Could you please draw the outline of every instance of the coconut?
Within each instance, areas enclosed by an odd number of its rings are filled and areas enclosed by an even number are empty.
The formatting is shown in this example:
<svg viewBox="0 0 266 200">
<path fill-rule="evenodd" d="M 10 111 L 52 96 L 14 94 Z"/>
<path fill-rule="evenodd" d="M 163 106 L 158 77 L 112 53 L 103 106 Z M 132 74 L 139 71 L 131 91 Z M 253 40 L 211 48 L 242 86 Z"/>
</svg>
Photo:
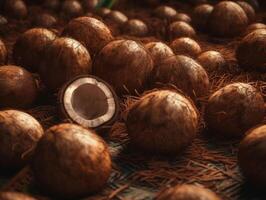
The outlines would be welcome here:
<svg viewBox="0 0 266 200">
<path fill-rule="evenodd" d="M 33 23 L 33 25 L 40 27 L 49 28 L 51 28 L 55 26 L 57 22 L 57 20 L 53 15 L 45 13 L 38 15 L 34 18 Z"/>
<path fill-rule="evenodd" d="M 61 113 L 63 114 L 64 119 L 67 119 L 84 127 L 88 128 L 101 129 L 109 126 L 113 124 L 117 117 L 119 109 L 119 106 L 117 97 L 111 86 L 104 81 L 98 78 L 93 76 L 86 75 L 82 76 L 76 77 L 70 81 L 62 88 L 59 96 Z"/>
<path fill-rule="evenodd" d="M 47 130 L 37 145 L 32 165 L 34 176 L 41 189 L 52 195 L 60 198 L 77 199 L 98 191 L 105 185 L 110 175 L 111 169 L 111 160 L 107 144 L 98 136 L 92 130 L 83 128 L 79 126 L 71 124 L 61 124 L 52 127 Z"/>
<path fill-rule="evenodd" d="M 256 30 L 261 29 L 265 29 L 266 31 L 266 25 L 263 23 L 254 23 L 250 25 L 246 28 L 244 35 L 247 35 Z"/>
<path fill-rule="evenodd" d="M 158 196 L 154 199 L 159 200 L 198 200 L 202 199 L 207 200 L 220 200 L 222 199 L 215 194 L 215 193 L 208 189 L 201 187 L 192 185 L 184 184 L 182 185 L 177 185 L 164 190 L 158 194 Z"/>
<path fill-rule="evenodd" d="M 106 8 L 102 7 L 104 8 L 100 8 L 96 10 L 96 14 L 101 17 L 104 18 L 112 11 L 110 9 Z"/>
<path fill-rule="evenodd" d="M 90 11 L 94 10 L 99 2 L 99 0 L 82 0 L 82 4 L 84 8 L 86 11 Z"/>
<path fill-rule="evenodd" d="M 5 110 L 0 112 L 0 138 L 1 136 L 0 145 L 0 163 L 1 169 L 9 170 L 12 169 L 17 169 L 21 168 L 27 164 L 32 157 L 36 144 L 43 135 L 43 131 L 42 127 L 37 120 L 28 114 L 20 111 L 14 110 Z"/>
<path fill-rule="evenodd" d="M 196 33 L 194 29 L 190 25 L 185 22 L 181 21 L 177 21 L 175 22 L 174 22 L 169 25 L 168 32 L 170 39 L 171 40 L 182 37 L 195 37 Z"/>
<path fill-rule="evenodd" d="M 159 18 L 167 20 L 170 20 L 176 16 L 177 12 L 174 8 L 167 6 L 161 6 L 157 7 L 154 11 L 154 15 Z"/>
<path fill-rule="evenodd" d="M 204 52 L 198 56 L 197 61 L 209 72 L 221 71 L 222 70 L 226 67 L 227 63 L 227 62 L 224 58 L 222 54 L 216 51 L 207 51 L 205 52 Z"/>
<path fill-rule="evenodd" d="M 51 44 L 45 51 L 44 58 L 41 64 L 40 73 L 41 78 L 49 89 L 53 91 L 57 91 L 64 84 L 75 76 L 80 75 L 87 74 L 91 72 L 91 58 L 89 53 L 83 45 L 74 39 L 68 38 L 62 37 L 64 38 L 58 38 L 54 40 Z"/>
<path fill-rule="evenodd" d="M 43 3 L 43 7 L 50 10 L 54 10 L 54 11 L 59 9 L 60 5 L 60 0 L 44 0 Z"/>
<path fill-rule="evenodd" d="M 191 58 L 181 55 L 173 56 L 168 58 L 164 60 L 155 68 L 153 76 L 153 82 L 156 86 L 157 83 L 164 84 L 170 84 L 175 85 L 178 89 L 182 90 L 185 94 L 189 96 L 194 100 L 204 97 L 208 95 L 209 89 L 209 81 L 208 76 L 206 72 L 203 67 Z"/>
<path fill-rule="evenodd" d="M 241 67 L 247 70 L 255 70 L 266 71 L 266 53 L 265 49 L 266 41 L 266 29 L 258 29 L 245 36 L 239 44 L 237 48 L 235 53 L 240 67 Z"/>
<path fill-rule="evenodd" d="M 165 59 L 169 57 L 174 56 L 174 54 L 171 48 L 165 44 L 161 42 L 150 42 L 145 45 L 146 48 L 150 53 L 152 57 L 154 62 L 154 66 L 156 66 Z"/>
<path fill-rule="evenodd" d="M 128 20 L 123 27 L 123 32 L 129 35 L 139 37 L 143 37 L 147 35 L 148 33 L 148 28 L 146 24 L 142 21 L 137 19 L 130 19 L 132 20 Z"/>
<path fill-rule="evenodd" d="M 215 6 L 210 16 L 209 15 L 208 25 L 208 29 L 212 35 L 220 37 L 231 37 L 240 35 L 241 32 L 244 31 L 248 24 L 248 18 L 245 12 L 238 4 L 231 1 L 222 1 Z"/>
<path fill-rule="evenodd" d="M 245 138 L 244 138 L 240 144 L 239 149 L 238 159 L 238 163 L 242 171 L 244 176 L 252 183 L 252 186 L 262 189 L 264 189 L 266 184 L 266 176 L 265 169 L 266 165 L 265 161 L 266 155 L 266 125 L 262 125 L 248 131 Z"/>
<path fill-rule="evenodd" d="M 37 87 L 36 82 L 32 75 L 27 71 L 24 69 L 20 67 L 14 66 L 8 65 L 10 66 L 1 66 L 0 69 L 0 103 L 0 107 L 23 108 L 27 108 L 33 104 L 36 99 L 37 95 Z"/>
<path fill-rule="evenodd" d="M 65 28 L 62 35 L 66 35 L 75 39 L 79 41 L 83 44 L 84 44 L 91 54 L 92 55 L 94 55 L 113 39 L 112 33 L 106 25 L 100 21 L 94 18 L 88 17 L 82 17 L 71 20 L 69 23 Z"/>
<path fill-rule="evenodd" d="M 254 8 L 248 3 L 244 1 L 237 1 L 237 4 L 241 6 L 241 7 L 245 12 L 249 20 L 249 23 L 253 22 L 254 20 L 255 22 L 256 14 Z"/>
<path fill-rule="evenodd" d="M 192 21 L 193 23 L 198 29 L 203 31 L 207 29 L 207 23 L 210 16 L 213 10 L 213 6 L 208 4 L 203 4 L 194 8 L 192 16 Z"/>
<path fill-rule="evenodd" d="M 106 15 L 104 19 L 106 19 L 104 20 L 108 22 L 106 23 L 116 24 L 120 26 L 127 22 L 128 21 L 128 17 L 126 15 L 119 11 L 114 10 L 112 11 L 108 14 Z"/>
<path fill-rule="evenodd" d="M 0 195 L 0 199 L 3 200 L 37 200 L 36 198 L 29 196 L 26 194 L 15 192 L 1 192 Z"/>
<path fill-rule="evenodd" d="M 0 66 L 1 66 L 7 63 L 8 57 L 8 53 L 5 45 L 1 39 L 0 40 Z"/>
<path fill-rule="evenodd" d="M 5 11 L 7 15 L 13 18 L 18 19 L 22 19 L 26 18 L 27 14 L 28 14 L 28 10 L 26 4 L 21 0 L 8 0 L 6 1 L 5 2 Z"/>
<path fill-rule="evenodd" d="M 201 48 L 199 44 L 194 40 L 190 38 L 186 37 L 182 37 L 184 38 L 178 38 L 173 41 L 170 45 L 170 46 L 173 50 L 175 54 L 181 54 L 194 57 L 198 56 L 201 52 Z"/>
<path fill-rule="evenodd" d="M 264 115 L 264 101 L 262 96 L 258 90 L 249 84 L 243 83 L 232 83 L 220 89 L 211 95 L 208 101 L 206 106 L 205 117 L 208 127 L 212 134 L 214 134 L 219 137 L 228 138 L 234 138 L 243 136 L 245 132 L 250 128 L 262 122 Z"/>
<path fill-rule="evenodd" d="M 130 105 L 126 121 L 126 125 L 130 140 L 135 149 L 139 149 L 143 152 L 158 154 L 171 154 L 175 155 L 179 153 L 191 143 L 196 135 L 198 126 L 199 116 L 197 110 L 192 102 L 184 96 L 176 91 L 166 90 L 160 90 L 156 91 L 153 91 L 143 96 L 136 102 Z"/>
<path fill-rule="evenodd" d="M 67 18 L 74 18 L 82 15 L 83 14 L 83 10 L 82 6 L 80 2 L 76 0 L 65 0 L 62 5 L 62 9 L 63 15 Z"/>
<path fill-rule="evenodd" d="M 24 67 L 28 70 L 32 72 L 37 72 L 39 68 L 40 63 L 42 59 L 44 51 L 48 45 L 50 45 L 52 42 L 56 37 L 56 35 L 52 32 L 47 29 L 39 28 L 36 28 L 28 30 L 18 37 L 18 38 L 13 48 L 13 58 L 16 64 Z"/>
<path fill-rule="evenodd" d="M 182 21 L 188 23 L 192 22 L 191 21 L 191 20 L 190 16 L 184 13 L 178 13 L 171 19 L 174 21 Z"/>
<path fill-rule="evenodd" d="M 140 44 L 134 41 L 130 40 L 116 40 L 106 45 L 97 55 L 94 60 L 93 67 L 93 73 L 97 76 L 101 78 L 106 81 L 113 86 L 115 90 L 119 95 L 127 93 L 133 93 L 136 91 L 141 91 L 145 85 L 146 82 L 153 68 L 153 63 L 152 58 L 146 49 Z M 134 73 L 134 78 L 131 77 Z"/>
</svg>

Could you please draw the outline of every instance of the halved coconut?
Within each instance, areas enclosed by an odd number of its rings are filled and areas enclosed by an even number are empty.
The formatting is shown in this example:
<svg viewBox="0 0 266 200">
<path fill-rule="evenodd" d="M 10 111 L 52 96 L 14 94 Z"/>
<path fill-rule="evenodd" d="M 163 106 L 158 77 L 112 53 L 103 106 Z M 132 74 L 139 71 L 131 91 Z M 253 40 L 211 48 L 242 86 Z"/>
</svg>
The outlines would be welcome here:
<svg viewBox="0 0 266 200">
<path fill-rule="evenodd" d="M 60 93 L 59 98 L 61 106 L 60 106 L 63 117 L 67 119 L 84 127 L 97 129 L 105 127 L 112 124 L 116 118 L 118 114 L 119 106 L 117 97 L 111 86 L 104 81 L 96 77 L 88 75 L 80 76 L 73 79 L 66 84 L 62 89 Z"/>
</svg>

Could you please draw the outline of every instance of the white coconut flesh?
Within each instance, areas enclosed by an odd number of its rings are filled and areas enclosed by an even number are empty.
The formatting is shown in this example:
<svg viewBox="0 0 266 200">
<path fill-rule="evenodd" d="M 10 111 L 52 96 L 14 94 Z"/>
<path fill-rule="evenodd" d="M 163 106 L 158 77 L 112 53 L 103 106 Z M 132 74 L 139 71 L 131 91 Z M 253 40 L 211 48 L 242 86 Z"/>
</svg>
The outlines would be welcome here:
<svg viewBox="0 0 266 200">
<path fill-rule="evenodd" d="M 81 125 L 85 127 L 94 128 L 98 127 L 106 123 L 111 120 L 114 116 L 116 112 L 116 103 L 114 95 L 110 88 L 104 83 L 94 78 L 88 77 L 84 77 L 76 80 L 69 85 L 66 89 L 63 96 L 63 102 L 65 111 L 72 120 L 76 123 Z"/>
</svg>

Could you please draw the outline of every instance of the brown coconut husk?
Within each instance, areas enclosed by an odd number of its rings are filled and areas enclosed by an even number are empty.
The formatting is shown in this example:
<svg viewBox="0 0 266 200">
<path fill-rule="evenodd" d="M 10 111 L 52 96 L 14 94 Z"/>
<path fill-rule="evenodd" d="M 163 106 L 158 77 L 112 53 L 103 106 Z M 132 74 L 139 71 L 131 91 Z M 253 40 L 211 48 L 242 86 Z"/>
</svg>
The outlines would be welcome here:
<svg viewBox="0 0 266 200">
<path fill-rule="evenodd" d="M 184 37 L 188 37 L 192 38 L 195 37 L 196 33 L 192 26 L 191 26 L 185 22 L 181 21 L 177 21 L 170 24 L 168 29 L 168 33 L 170 40 L 175 40 L 173 39 Z"/>
<path fill-rule="evenodd" d="M 254 24 L 250 24 L 246 29 L 244 33 L 244 35 L 247 35 L 254 31 L 258 29 L 266 29 L 266 25 L 263 23 L 252 23 Z"/>
<path fill-rule="evenodd" d="M 177 13 L 174 18 L 171 19 L 174 21 L 182 21 L 187 23 L 190 24 L 192 20 L 190 16 L 188 14 L 182 13 Z"/>
<path fill-rule="evenodd" d="M 26 5 L 23 0 L 7 0 L 9 1 L 5 1 L 5 13 L 9 16 L 16 19 L 25 19 L 27 17 L 28 13 L 28 9 Z"/>
<path fill-rule="evenodd" d="M 192 15 L 192 22 L 196 27 L 198 29 L 202 31 L 206 31 L 207 29 L 207 23 L 210 16 L 213 10 L 213 6 L 209 4 L 203 4 L 194 8 Z"/>
<path fill-rule="evenodd" d="M 146 36 L 147 35 L 149 31 L 147 26 L 143 21 L 136 19 L 130 19 L 132 20 L 128 20 L 123 26 L 123 28 L 122 28 L 124 33 L 131 36 L 142 37 Z"/>
<path fill-rule="evenodd" d="M 241 7 L 245 12 L 248 18 L 249 22 L 250 23 L 254 22 L 256 18 L 256 14 L 254 9 L 248 2 L 242 1 L 237 1 L 237 4 L 241 6 Z"/>
<path fill-rule="evenodd" d="M 176 16 L 177 12 L 175 9 L 169 6 L 161 6 L 157 7 L 154 11 L 154 16 L 155 16 L 162 19 L 169 20 L 170 20 Z"/>
<path fill-rule="evenodd" d="M 62 14 L 65 18 L 69 19 L 81 16 L 82 15 L 84 11 L 82 5 L 79 1 L 75 0 L 67 0 L 62 3 L 62 9 L 61 7 L 62 13 Z"/>
<path fill-rule="evenodd" d="M 34 26 L 47 28 L 51 28 L 55 27 L 55 26 L 57 23 L 57 18 L 54 16 L 50 14 L 44 13 L 43 14 L 37 15 L 35 19 L 34 17 L 33 24 Z"/>
</svg>

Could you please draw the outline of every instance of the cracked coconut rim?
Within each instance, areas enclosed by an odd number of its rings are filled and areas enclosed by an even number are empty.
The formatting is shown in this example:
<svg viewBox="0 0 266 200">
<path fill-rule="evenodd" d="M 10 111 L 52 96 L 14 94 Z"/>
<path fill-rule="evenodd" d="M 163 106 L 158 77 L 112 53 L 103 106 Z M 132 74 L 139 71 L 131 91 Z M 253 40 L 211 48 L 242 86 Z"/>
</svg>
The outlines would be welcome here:
<svg viewBox="0 0 266 200">
<path fill-rule="evenodd" d="M 84 77 L 78 77 L 68 83 L 63 92 L 63 95 L 61 95 L 62 101 L 63 111 L 72 121 L 85 127 L 94 128 L 98 128 L 103 125 L 108 123 L 114 119 L 117 114 L 118 109 L 116 96 L 114 92 L 108 84 L 101 80 L 95 77 L 89 76 Z"/>
</svg>

